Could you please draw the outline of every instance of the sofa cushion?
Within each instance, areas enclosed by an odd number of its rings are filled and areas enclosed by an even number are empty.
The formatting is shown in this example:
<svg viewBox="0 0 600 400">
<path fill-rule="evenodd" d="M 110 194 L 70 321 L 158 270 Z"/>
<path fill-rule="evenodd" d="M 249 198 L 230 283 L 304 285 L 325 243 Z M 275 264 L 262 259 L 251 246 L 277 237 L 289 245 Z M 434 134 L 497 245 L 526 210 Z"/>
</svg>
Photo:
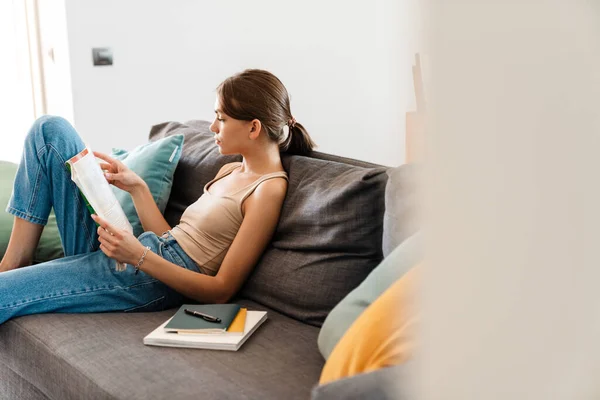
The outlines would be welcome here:
<svg viewBox="0 0 600 400">
<path fill-rule="evenodd" d="M 268 319 L 237 352 L 149 346 L 143 345 L 142 338 L 178 311 L 174 308 L 163 312 L 143 313 L 54 314 L 31 315 L 17 318 L 0 325 L 0 359 L 9 368 L 30 382 L 50 398 L 59 399 L 215 399 L 309 399 L 311 389 L 318 381 L 323 361 L 315 345 L 318 329 L 268 310 Z M 254 310 L 266 310 L 255 303 L 240 300 L 239 304 Z"/>
<path fill-rule="evenodd" d="M 242 290 L 242 295 L 307 323 L 320 326 L 331 309 L 349 292 L 357 286 L 382 259 L 381 245 L 384 204 L 382 196 L 387 178 L 384 168 L 362 168 L 340 163 L 297 156 L 285 156 L 282 161 L 289 176 L 288 191 L 277 230 L 267 250 Z"/>
<path fill-rule="evenodd" d="M 46 396 L 34 386 L 10 369 L 0 360 L 0 399 L 36 400 L 46 400 L 49 398 Z"/>
<path fill-rule="evenodd" d="M 385 209 L 383 231 L 383 240 L 382 247 L 385 258 L 399 245 L 407 238 L 416 232 L 419 226 L 418 219 L 419 212 L 418 183 L 419 167 L 414 164 L 405 164 L 395 168 L 390 168 L 388 172 L 389 178 L 385 193 Z"/>
<path fill-rule="evenodd" d="M 35 264 L 60 258 L 64 256 L 62 244 L 54 211 L 52 210 L 48 218 L 48 222 L 44 227 L 34 255 L 33 263 Z"/>
<path fill-rule="evenodd" d="M 0 161 L 0 258 L 4 255 L 10 238 L 14 217 L 13 215 L 5 211 L 11 196 L 14 180 L 17 171 L 18 165 L 7 161 Z"/>
<path fill-rule="evenodd" d="M 13 215 L 5 211 L 11 196 L 15 176 L 17 171 L 18 165 L 11 162 L 4 161 L 0 161 L 0 259 L 3 257 L 8 245 L 12 229 L 14 219 Z M 54 212 L 52 211 L 49 216 L 48 221 L 44 228 L 34 256 L 34 263 L 52 260 L 63 256 L 63 251 L 59 233 Z"/>
<path fill-rule="evenodd" d="M 175 135 L 141 145 L 130 151 L 119 149 L 113 149 L 111 156 L 121 161 L 145 181 L 159 210 L 164 213 L 173 184 L 173 175 L 180 158 L 184 139 L 183 135 Z M 125 191 L 110 185 L 133 228 L 133 234 L 137 237 L 144 232 L 141 222 L 135 208 L 131 195 Z"/>
<path fill-rule="evenodd" d="M 414 371 L 415 369 L 414 362 L 409 361 L 403 364 L 353 376 L 348 378 L 340 379 L 327 384 L 318 386 L 313 389 L 311 396 L 311 400 L 360 400 L 364 399 L 375 400 L 408 400 L 418 398 L 416 390 Z"/>
<path fill-rule="evenodd" d="M 382 241 L 385 186 L 387 182 L 387 168 L 355 166 L 347 163 L 348 158 L 338 163 L 335 156 L 328 156 L 327 160 L 284 154 L 281 159 L 289 177 L 289 185 L 280 220 L 272 241 L 241 291 L 243 296 L 301 321 L 320 326 L 328 313 L 346 294 L 359 284 L 382 259 Z M 184 124 L 169 122 L 152 127 L 150 140 L 176 134 L 186 135 L 183 153 L 175 174 L 174 187 L 164 216 L 171 225 L 177 224 L 185 208 L 199 198 L 205 183 L 214 177 L 223 164 L 241 160 L 239 156 L 221 156 L 214 142 L 214 134 L 208 130 L 210 123 L 205 121 L 191 121 Z"/>
</svg>

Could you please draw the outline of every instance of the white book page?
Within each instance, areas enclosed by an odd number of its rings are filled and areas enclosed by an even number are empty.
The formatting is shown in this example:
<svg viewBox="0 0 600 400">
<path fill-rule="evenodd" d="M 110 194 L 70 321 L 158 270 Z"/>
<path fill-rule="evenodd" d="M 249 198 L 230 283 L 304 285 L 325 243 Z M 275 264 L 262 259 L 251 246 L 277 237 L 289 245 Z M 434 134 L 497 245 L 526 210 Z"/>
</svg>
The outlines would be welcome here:
<svg viewBox="0 0 600 400">
<path fill-rule="evenodd" d="M 172 318 L 170 318 L 145 337 L 142 342 L 147 345 L 152 345 L 172 347 L 179 347 L 198 348 L 237 351 L 241 346 L 266 319 L 267 315 L 267 311 L 254 311 L 248 310 L 246 320 L 245 327 L 243 335 L 224 335 L 186 334 L 182 335 L 175 333 L 165 331 L 164 327 Z"/>
<path fill-rule="evenodd" d="M 97 214 L 111 224 L 118 228 L 127 230 L 131 232 L 132 228 L 128 221 L 126 216 L 113 192 L 92 152 L 88 149 L 88 153 L 74 162 L 69 161 L 72 172 L 72 179 L 86 198 Z"/>
<path fill-rule="evenodd" d="M 87 147 L 82 152 L 67 161 L 71 169 L 71 177 L 81 192 L 85 197 L 97 215 L 104 219 L 110 224 L 117 228 L 125 230 L 131 233 L 133 229 L 116 197 L 104 175 L 91 149 Z M 126 268 L 126 264 L 116 261 L 116 271 L 124 271 Z"/>
</svg>

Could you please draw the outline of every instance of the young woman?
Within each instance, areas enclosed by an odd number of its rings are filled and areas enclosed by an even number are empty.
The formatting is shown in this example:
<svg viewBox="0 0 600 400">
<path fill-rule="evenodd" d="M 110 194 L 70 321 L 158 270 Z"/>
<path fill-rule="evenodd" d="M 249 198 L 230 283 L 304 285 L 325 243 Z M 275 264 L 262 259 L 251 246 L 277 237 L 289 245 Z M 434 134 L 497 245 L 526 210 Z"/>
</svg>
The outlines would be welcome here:
<svg viewBox="0 0 600 400">
<path fill-rule="evenodd" d="M 7 211 L 16 216 L 7 252 L 0 263 L 0 323 L 17 316 L 51 312 L 79 313 L 117 311 L 156 311 L 174 307 L 191 300 L 206 303 L 227 302 L 240 288 L 269 242 L 276 227 L 287 188 L 287 175 L 282 166 L 280 151 L 302 154 L 311 150 L 314 144 L 306 131 L 292 116 L 287 91 L 279 79 L 264 70 L 247 70 L 225 80 L 217 89 L 214 120 L 210 128 L 221 154 L 242 154 L 243 162 L 224 165 L 214 179 L 205 186 L 203 195 L 184 212 L 178 226 L 170 227 L 156 206 L 145 182 L 121 162 L 101 153 L 94 154 L 105 162 L 106 178 L 110 183 L 130 193 L 145 232 L 137 238 L 126 231 L 117 229 L 98 216 L 90 215 L 80 194 L 65 166 L 65 162 L 84 148 L 83 142 L 70 124 L 61 118 L 45 116 L 36 121 L 26 139 L 22 158 Z M 54 208 L 65 254 L 64 258 L 30 266 L 35 249 L 52 207 Z M 129 264 L 123 272 L 115 271 L 115 260 Z"/>
</svg>

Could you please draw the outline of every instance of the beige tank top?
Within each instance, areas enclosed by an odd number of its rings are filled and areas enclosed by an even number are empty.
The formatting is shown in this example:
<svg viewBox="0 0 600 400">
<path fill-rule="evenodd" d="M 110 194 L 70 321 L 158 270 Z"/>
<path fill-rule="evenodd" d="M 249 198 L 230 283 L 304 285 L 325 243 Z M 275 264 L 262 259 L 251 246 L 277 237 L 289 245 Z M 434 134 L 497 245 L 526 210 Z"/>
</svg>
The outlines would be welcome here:
<svg viewBox="0 0 600 400">
<path fill-rule="evenodd" d="M 227 168 L 204 186 L 203 195 L 185 210 L 178 225 L 171 230 L 172 235 L 185 253 L 197 263 L 203 273 L 213 276 L 217 273 L 222 262 L 241 225 L 243 219 L 242 204 L 245 199 L 250 196 L 259 184 L 269 179 L 281 177 L 287 180 L 287 173 L 282 171 L 264 175 L 252 183 L 228 195 L 212 195 L 207 188 L 216 181 L 228 175 L 243 164 L 239 162 L 230 164 Z"/>
</svg>

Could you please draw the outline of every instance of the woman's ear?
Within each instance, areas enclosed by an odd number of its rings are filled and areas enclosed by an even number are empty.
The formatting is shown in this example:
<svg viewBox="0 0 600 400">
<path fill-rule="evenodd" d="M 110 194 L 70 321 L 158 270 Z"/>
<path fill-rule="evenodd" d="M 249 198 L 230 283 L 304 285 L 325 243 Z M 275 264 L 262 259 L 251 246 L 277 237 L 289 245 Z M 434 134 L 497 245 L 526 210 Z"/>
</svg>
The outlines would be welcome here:
<svg viewBox="0 0 600 400">
<path fill-rule="evenodd" d="M 259 136 L 262 126 L 261 122 L 257 119 L 255 119 L 251 121 L 249 136 L 250 139 L 253 140 L 257 139 Z"/>
</svg>

